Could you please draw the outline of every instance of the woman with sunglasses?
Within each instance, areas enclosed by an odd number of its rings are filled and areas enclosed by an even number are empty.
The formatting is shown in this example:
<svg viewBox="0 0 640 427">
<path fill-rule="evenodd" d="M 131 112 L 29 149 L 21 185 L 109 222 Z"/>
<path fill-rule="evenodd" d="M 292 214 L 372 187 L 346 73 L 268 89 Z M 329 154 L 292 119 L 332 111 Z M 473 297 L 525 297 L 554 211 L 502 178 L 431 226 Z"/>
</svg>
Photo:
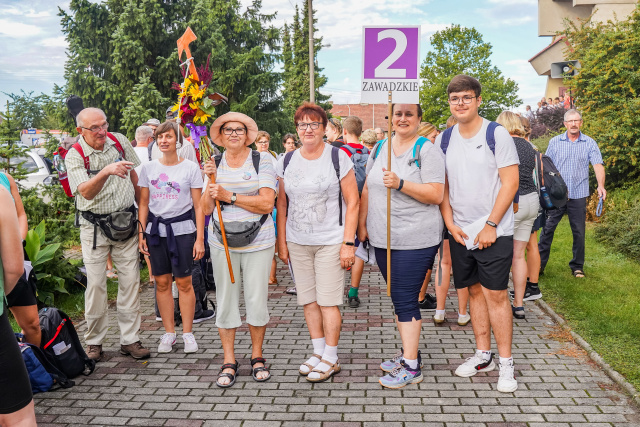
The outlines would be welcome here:
<svg viewBox="0 0 640 427">
<path fill-rule="evenodd" d="M 252 347 L 251 362 L 253 380 L 260 382 L 266 381 L 271 377 L 262 354 L 262 346 L 269 317 L 267 304 L 268 294 L 268 280 L 275 247 L 275 227 L 270 215 L 274 207 L 276 184 L 276 178 L 269 153 L 258 153 L 249 147 L 256 139 L 259 130 L 254 120 L 242 113 L 230 112 L 217 118 L 210 129 L 211 140 L 216 144 L 225 148 L 217 166 L 213 159 L 205 164 L 204 171 L 208 176 L 215 175 L 215 184 L 206 179 L 202 205 L 205 214 L 212 214 L 209 237 L 216 289 L 217 314 L 216 321 L 224 353 L 224 362 L 215 385 L 225 388 L 235 384 L 238 367 L 234 349 L 236 329 L 242 325 L 239 306 L 240 286 L 244 286 L 244 297 L 246 309 L 246 320 L 250 332 Z M 231 282 L 227 261 L 221 237 L 215 200 L 220 202 L 230 254 L 231 262 L 236 283 Z M 230 230 L 248 230 L 247 238 L 240 238 Z"/>
<path fill-rule="evenodd" d="M 290 257 L 297 290 L 297 302 L 304 307 L 304 313 L 313 346 L 313 354 L 299 367 L 299 373 L 311 382 L 325 381 L 341 370 L 338 360 L 338 345 L 342 320 L 339 306 L 344 302 L 345 270 L 354 264 L 355 252 L 354 239 L 357 223 L 359 196 L 353 165 L 346 152 L 323 142 L 328 120 L 325 111 L 317 105 L 306 102 L 296 110 L 294 119 L 302 145 L 300 149 L 290 152 L 279 160 L 276 172 L 281 179 L 277 208 L 279 258 L 287 264 Z"/>
</svg>

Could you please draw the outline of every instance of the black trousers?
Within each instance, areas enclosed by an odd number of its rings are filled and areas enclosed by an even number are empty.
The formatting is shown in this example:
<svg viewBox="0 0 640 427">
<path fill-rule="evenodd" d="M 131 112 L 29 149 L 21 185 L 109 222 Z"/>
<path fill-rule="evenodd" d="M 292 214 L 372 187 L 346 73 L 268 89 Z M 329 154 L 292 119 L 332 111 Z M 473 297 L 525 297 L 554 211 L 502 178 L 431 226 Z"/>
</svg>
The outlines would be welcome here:
<svg viewBox="0 0 640 427">
<path fill-rule="evenodd" d="M 541 233 L 538 245 L 541 259 L 541 270 L 544 270 L 549 259 L 551 247 L 555 230 L 565 213 L 569 216 L 568 217 L 573 236 L 573 257 L 569 264 L 571 270 L 583 270 L 584 266 L 585 250 L 586 198 L 569 199 L 566 205 L 562 208 L 554 210 L 548 211 L 546 223 Z"/>
</svg>

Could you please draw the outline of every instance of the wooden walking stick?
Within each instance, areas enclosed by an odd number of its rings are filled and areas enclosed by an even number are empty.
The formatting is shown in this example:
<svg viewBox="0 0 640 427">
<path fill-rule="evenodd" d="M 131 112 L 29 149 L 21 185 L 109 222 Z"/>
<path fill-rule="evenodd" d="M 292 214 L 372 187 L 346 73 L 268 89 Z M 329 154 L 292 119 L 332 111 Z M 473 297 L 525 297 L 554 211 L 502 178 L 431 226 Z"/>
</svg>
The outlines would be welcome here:
<svg viewBox="0 0 640 427">
<path fill-rule="evenodd" d="M 186 31 L 177 41 L 179 61 L 183 52 L 186 52 L 187 59 L 182 65 L 187 65 L 188 69 L 184 74 L 184 80 L 181 93 L 179 97 L 177 121 L 180 125 L 183 113 L 182 107 L 187 95 L 187 81 L 196 82 L 204 94 L 210 80 L 210 72 L 204 71 L 205 74 L 209 74 L 209 79 L 203 78 L 203 82 L 197 72 L 194 61 L 190 51 L 189 44 L 197 39 L 197 37 L 189 26 Z M 213 150 L 211 143 L 206 135 L 205 121 L 209 114 L 213 114 L 209 109 L 217 104 L 226 97 L 216 94 L 208 96 L 206 106 L 202 101 L 202 94 L 198 94 L 200 96 L 192 101 L 199 106 L 196 108 L 195 117 L 190 118 L 194 123 L 199 119 L 203 125 L 204 132 L 200 134 L 200 130 L 195 127 L 188 128 L 192 131 L 192 136 L 199 141 L 201 158 L 204 163 L 212 158 Z M 220 225 L 222 239 L 228 266 L 231 282 L 235 283 L 232 265 L 219 201 L 215 199 L 215 205 L 218 212 L 218 218 Z M 214 174 L 207 175 L 211 183 L 216 183 Z M 187 126 L 194 126 L 194 124 L 187 124 Z M 195 140 L 196 148 L 199 144 Z M 208 69 L 208 60 L 207 65 L 204 69 Z"/>
<path fill-rule="evenodd" d="M 391 296 L 391 189 L 390 186 L 387 190 L 387 296 Z M 387 171 L 391 171 L 392 155 L 392 142 L 391 138 L 392 132 L 392 92 L 388 91 L 388 98 L 388 154 Z"/>
</svg>

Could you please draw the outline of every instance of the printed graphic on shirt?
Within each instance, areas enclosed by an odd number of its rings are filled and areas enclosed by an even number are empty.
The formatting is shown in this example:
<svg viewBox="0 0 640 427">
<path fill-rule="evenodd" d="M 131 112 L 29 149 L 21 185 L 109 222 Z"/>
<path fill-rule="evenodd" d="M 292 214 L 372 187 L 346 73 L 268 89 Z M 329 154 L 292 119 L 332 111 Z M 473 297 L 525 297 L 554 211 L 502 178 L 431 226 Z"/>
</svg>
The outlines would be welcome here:
<svg viewBox="0 0 640 427">
<path fill-rule="evenodd" d="M 290 185 L 294 187 L 311 184 L 318 189 L 296 197 L 296 203 L 290 203 L 290 208 L 288 214 L 291 227 L 296 231 L 303 233 L 313 233 L 313 224 L 323 224 L 327 216 L 328 207 L 327 204 L 329 197 L 329 176 L 321 174 L 312 178 L 310 183 L 304 181 L 308 180 L 308 177 L 302 169 L 293 169 L 287 175 Z"/>
<path fill-rule="evenodd" d="M 151 179 L 151 184 L 157 189 L 161 189 L 164 187 L 166 192 L 169 193 L 173 191 L 180 194 L 180 187 L 179 183 L 174 181 L 170 181 L 168 175 L 162 172 L 156 180 Z M 156 197 L 155 193 L 152 197 Z M 156 196 L 161 196 L 160 194 Z"/>
</svg>

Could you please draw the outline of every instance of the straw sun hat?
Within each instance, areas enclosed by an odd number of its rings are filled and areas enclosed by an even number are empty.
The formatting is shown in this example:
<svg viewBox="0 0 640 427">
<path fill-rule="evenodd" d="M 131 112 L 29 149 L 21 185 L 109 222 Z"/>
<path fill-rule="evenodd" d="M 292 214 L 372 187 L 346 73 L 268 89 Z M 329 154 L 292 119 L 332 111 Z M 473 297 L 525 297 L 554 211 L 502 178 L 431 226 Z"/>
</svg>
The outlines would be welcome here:
<svg viewBox="0 0 640 427">
<path fill-rule="evenodd" d="M 210 136 L 212 141 L 219 146 L 223 146 L 223 136 L 221 133 L 221 129 L 224 124 L 230 122 L 239 122 L 245 125 L 247 130 L 246 135 L 246 140 L 245 145 L 250 145 L 255 141 L 258 131 L 258 127 L 254 120 L 245 114 L 234 112 L 229 112 L 216 119 L 210 129 Z"/>
</svg>

